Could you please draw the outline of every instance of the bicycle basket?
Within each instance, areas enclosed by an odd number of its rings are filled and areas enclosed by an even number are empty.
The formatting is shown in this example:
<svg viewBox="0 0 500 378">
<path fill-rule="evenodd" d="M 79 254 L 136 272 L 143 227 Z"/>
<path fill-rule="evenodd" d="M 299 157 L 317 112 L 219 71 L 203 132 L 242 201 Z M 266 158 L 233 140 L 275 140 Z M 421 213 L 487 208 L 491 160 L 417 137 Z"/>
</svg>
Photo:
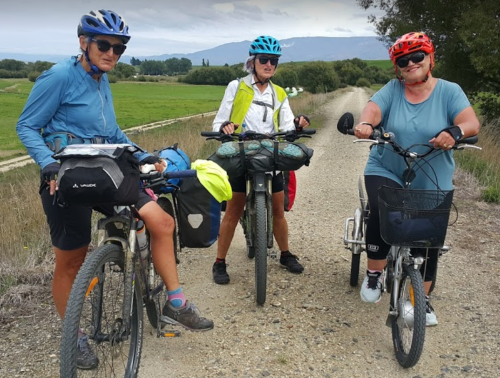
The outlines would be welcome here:
<svg viewBox="0 0 500 378">
<path fill-rule="evenodd" d="M 426 190 L 413 190 L 383 186 L 378 190 L 379 200 L 380 231 L 383 239 L 387 244 L 409 247 L 438 248 L 444 245 L 453 196 L 453 190 L 448 191 Z"/>
</svg>

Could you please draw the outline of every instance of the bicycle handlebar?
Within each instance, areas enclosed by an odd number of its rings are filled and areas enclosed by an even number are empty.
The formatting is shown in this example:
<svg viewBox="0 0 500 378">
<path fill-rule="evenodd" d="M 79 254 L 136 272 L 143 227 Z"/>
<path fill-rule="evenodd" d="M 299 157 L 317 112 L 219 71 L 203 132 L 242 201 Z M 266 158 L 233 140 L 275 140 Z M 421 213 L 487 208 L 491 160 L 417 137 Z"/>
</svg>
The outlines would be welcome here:
<svg viewBox="0 0 500 378">
<path fill-rule="evenodd" d="M 369 139 L 358 139 L 353 142 L 368 142 L 374 144 L 387 144 L 393 146 L 394 152 L 406 158 L 411 158 L 413 159 L 426 157 L 426 156 L 439 149 L 431 145 L 415 144 L 407 148 L 403 148 L 394 141 L 395 136 L 393 132 L 386 132 L 383 130 L 374 129 Z M 341 116 L 337 124 L 338 131 L 344 134 L 354 135 L 354 116 L 348 112 Z M 477 134 L 457 141 L 456 142 L 452 149 L 459 149 L 470 148 L 481 149 L 481 147 L 473 146 L 478 140 Z M 418 153 L 410 151 L 414 146 L 420 146 L 427 147 L 429 150 L 423 153 Z"/>
<path fill-rule="evenodd" d="M 189 170 L 173 171 L 167 172 L 165 169 L 162 173 L 155 170 L 153 164 L 148 164 L 143 166 L 143 171 L 140 175 L 140 179 L 142 183 L 144 188 L 150 188 L 155 192 L 162 187 L 170 185 L 168 182 L 169 179 L 197 177 L 197 170 Z M 149 171 L 147 169 L 151 169 L 151 165 L 153 169 Z"/>
<path fill-rule="evenodd" d="M 261 133 L 249 130 L 241 134 L 227 134 L 220 132 L 210 132 L 202 131 L 200 135 L 209 139 L 214 139 L 222 142 L 240 140 L 238 141 L 247 140 L 274 139 L 276 139 L 281 136 L 283 136 L 285 140 L 292 142 L 302 137 L 306 137 L 310 138 L 310 136 L 316 133 L 316 129 L 304 129 L 300 130 L 290 131 L 286 131 L 271 133 Z"/>
</svg>

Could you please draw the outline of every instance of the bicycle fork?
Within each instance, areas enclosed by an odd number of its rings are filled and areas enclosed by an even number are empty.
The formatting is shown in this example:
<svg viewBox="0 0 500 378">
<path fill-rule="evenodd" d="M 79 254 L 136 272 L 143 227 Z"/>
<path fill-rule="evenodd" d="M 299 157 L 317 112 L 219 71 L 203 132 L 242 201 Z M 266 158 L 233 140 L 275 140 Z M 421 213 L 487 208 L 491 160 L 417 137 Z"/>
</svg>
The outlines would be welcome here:
<svg viewBox="0 0 500 378">
<path fill-rule="evenodd" d="M 410 253 L 410 248 L 406 247 L 401 247 L 391 246 L 390 254 L 392 258 L 388 259 L 388 264 L 385 271 L 386 277 L 383 290 L 385 292 L 389 291 L 391 295 L 391 304 L 388 316 L 386 322 L 387 327 L 391 327 L 392 319 L 397 318 L 399 315 L 398 298 L 399 300 L 399 292 L 401 288 L 401 281 L 403 274 L 403 265 L 411 265 L 415 270 L 419 270 L 421 266 L 424 262 L 425 258 L 421 256 L 413 257 Z M 394 262 L 394 266 L 388 266 Z"/>
</svg>

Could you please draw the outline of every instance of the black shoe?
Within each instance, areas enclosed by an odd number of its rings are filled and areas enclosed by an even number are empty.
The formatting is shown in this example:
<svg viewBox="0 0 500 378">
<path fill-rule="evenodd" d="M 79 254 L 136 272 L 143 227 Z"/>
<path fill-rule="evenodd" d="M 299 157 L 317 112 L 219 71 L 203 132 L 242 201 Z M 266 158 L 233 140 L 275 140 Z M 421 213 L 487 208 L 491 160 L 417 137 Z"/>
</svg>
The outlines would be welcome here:
<svg viewBox="0 0 500 378">
<path fill-rule="evenodd" d="M 84 370 L 92 370 L 97 368 L 99 361 L 97 357 L 92 350 L 88 342 L 88 335 L 83 335 L 78 338 L 77 347 L 77 368 Z"/>
<path fill-rule="evenodd" d="M 228 284 L 230 281 L 229 275 L 227 273 L 226 269 L 227 265 L 223 262 L 215 262 L 213 266 L 213 278 L 215 283 L 218 284 Z"/>
<path fill-rule="evenodd" d="M 163 322 L 171 324 L 180 325 L 189 330 L 194 331 L 207 331 L 213 329 L 214 325 L 213 321 L 200 316 L 199 310 L 197 308 L 194 304 L 187 301 L 184 307 L 176 308 L 168 301 L 167 301 L 163 309 L 162 323 Z"/>
<path fill-rule="evenodd" d="M 298 274 L 303 272 L 304 271 L 304 267 L 298 262 L 298 257 L 292 254 L 289 253 L 284 255 L 282 254 L 280 258 L 280 264 L 288 270 L 293 273 L 297 273 Z"/>
</svg>

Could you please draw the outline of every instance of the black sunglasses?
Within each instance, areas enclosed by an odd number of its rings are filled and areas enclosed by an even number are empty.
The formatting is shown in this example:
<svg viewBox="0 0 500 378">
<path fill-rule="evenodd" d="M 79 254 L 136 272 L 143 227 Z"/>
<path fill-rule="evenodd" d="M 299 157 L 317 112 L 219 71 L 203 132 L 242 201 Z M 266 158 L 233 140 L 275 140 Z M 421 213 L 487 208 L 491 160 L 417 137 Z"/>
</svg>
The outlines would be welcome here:
<svg viewBox="0 0 500 378">
<path fill-rule="evenodd" d="M 125 51 L 127 47 L 125 44 L 112 44 L 109 42 L 105 40 L 97 39 L 91 39 L 92 41 L 97 43 L 97 47 L 99 51 L 104 52 L 108 52 L 112 47 L 113 49 L 113 53 L 116 55 L 122 55 Z"/>
<path fill-rule="evenodd" d="M 414 54 L 404 56 L 396 60 L 396 63 L 398 67 L 403 68 L 408 66 L 410 60 L 414 63 L 418 63 L 422 62 L 427 54 L 421 51 L 420 51 L 413 53 Z"/>
<path fill-rule="evenodd" d="M 272 66 L 276 66 L 278 64 L 279 58 L 262 57 L 258 57 L 260 64 L 264 65 L 268 63 L 269 61 Z"/>
</svg>

